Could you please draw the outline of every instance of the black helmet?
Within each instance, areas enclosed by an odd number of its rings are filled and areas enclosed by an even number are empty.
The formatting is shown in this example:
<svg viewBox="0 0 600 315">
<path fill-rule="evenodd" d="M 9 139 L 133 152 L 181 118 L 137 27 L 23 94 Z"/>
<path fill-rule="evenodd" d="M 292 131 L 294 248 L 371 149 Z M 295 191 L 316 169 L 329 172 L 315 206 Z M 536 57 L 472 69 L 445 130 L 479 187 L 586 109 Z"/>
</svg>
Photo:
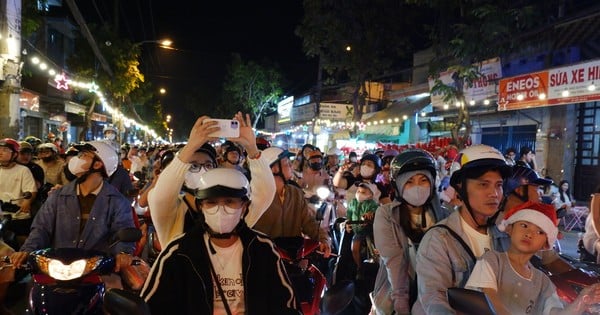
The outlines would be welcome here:
<svg viewBox="0 0 600 315">
<path fill-rule="evenodd" d="M 366 154 L 361 158 L 360 163 L 362 165 L 364 160 L 365 161 L 368 160 L 372 161 L 375 165 L 376 170 L 376 174 L 380 172 L 381 171 L 382 163 L 381 158 L 378 156 L 374 154 Z"/>
<path fill-rule="evenodd" d="M 399 154 L 392 159 L 390 168 L 391 168 L 390 174 L 393 180 L 401 173 L 417 170 L 429 170 L 434 179 L 436 175 L 435 161 L 432 155 L 426 151 L 419 149 L 408 149 Z"/>
<path fill-rule="evenodd" d="M 503 186 L 504 196 L 507 197 L 512 194 L 514 195 L 524 202 L 529 201 L 528 189 L 526 189 L 522 195 L 517 193 L 515 190 L 519 187 L 527 185 L 547 186 L 554 182 L 550 179 L 546 179 L 539 176 L 536 171 L 527 166 L 519 165 L 513 165 L 512 168 L 512 175 L 505 179 Z M 504 203 L 501 208 L 504 208 Z"/>
<path fill-rule="evenodd" d="M 396 191 L 396 196 L 401 198 L 400 191 L 401 187 L 397 187 L 396 181 L 399 175 L 412 171 L 421 170 L 429 171 L 431 175 L 430 180 L 435 181 L 436 176 L 435 161 L 433 156 L 429 152 L 419 149 L 408 149 L 399 154 L 391 160 L 390 173 L 392 186 Z M 435 182 L 431 182 L 431 187 L 430 198 L 435 194 Z"/>
</svg>

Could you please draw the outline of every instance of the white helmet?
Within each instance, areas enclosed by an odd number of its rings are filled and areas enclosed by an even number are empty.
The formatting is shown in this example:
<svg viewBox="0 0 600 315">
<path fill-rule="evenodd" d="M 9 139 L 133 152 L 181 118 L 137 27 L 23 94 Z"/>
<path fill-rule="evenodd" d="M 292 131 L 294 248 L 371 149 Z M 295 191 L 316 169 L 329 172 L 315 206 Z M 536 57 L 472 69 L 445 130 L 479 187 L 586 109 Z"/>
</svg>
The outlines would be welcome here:
<svg viewBox="0 0 600 315">
<path fill-rule="evenodd" d="M 288 158 L 294 156 L 294 154 L 290 152 L 289 151 L 279 147 L 271 147 L 262 151 L 262 155 L 269 164 L 271 166 L 275 164 L 278 161 L 282 159 L 287 157 Z"/>
<path fill-rule="evenodd" d="M 214 197 L 237 197 L 250 199 L 250 189 L 248 180 L 245 175 L 236 169 L 224 168 L 218 168 L 209 170 L 200 176 L 199 182 L 200 182 L 199 186 L 195 193 L 195 198 L 201 200 Z"/>
<path fill-rule="evenodd" d="M 106 172 L 109 177 L 116 171 L 118 165 L 119 159 L 114 147 L 109 142 L 105 141 L 90 141 L 77 145 L 73 146 L 79 151 L 86 150 L 93 151 L 100 159 L 104 165 Z"/>
<path fill-rule="evenodd" d="M 110 124 L 106 125 L 105 125 L 103 129 L 103 133 L 106 133 L 108 131 L 112 131 L 116 134 L 118 134 L 118 130 L 117 129 L 114 125 Z"/>
</svg>

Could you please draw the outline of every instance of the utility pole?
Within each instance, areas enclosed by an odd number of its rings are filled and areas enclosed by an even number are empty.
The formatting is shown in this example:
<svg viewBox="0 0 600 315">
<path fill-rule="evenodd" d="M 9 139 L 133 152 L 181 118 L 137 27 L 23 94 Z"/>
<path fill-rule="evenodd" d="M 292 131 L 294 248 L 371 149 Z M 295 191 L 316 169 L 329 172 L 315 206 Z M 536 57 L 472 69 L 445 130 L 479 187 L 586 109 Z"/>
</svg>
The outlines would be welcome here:
<svg viewBox="0 0 600 315">
<path fill-rule="evenodd" d="M 19 98 L 21 90 L 21 71 L 22 67 L 21 56 L 21 0 L 5 0 L 0 2 L 0 138 L 10 137 L 17 139 L 22 136 L 23 119 L 20 114 L 19 109 Z"/>
</svg>

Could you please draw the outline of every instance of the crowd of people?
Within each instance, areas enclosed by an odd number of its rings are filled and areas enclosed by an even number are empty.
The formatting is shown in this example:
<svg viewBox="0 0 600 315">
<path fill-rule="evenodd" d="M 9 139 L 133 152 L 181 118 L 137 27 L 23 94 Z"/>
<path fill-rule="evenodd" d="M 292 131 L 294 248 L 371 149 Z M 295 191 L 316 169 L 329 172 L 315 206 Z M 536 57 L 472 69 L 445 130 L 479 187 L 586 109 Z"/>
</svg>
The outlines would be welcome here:
<svg viewBox="0 0 600 315">
<path fill-rule="evenodd" d="M 320 224 L 309 202 L 319 187 L 328 187 L 339 201 L 336 216 L 347 218 L 346 232 L 352 234 L 351 251 L 357 279 L 363 276 L 361 252 L 366 240 L 370 240 L 379 254 L 379 268 L 370 294 L 373 314 L 453 314 L 445 293 L 449 287 L 466 287 L 485 292 L 499 314 L 582 314 L 590 305 L 600 302 L 600 284 L 586 287 L 572 304 L 564 305 L 557 296 L 554 285 L 528 261 L 538 255 L 549 270 L 563 270 L 566 264 L 552 249 L 557 234 L 560 217 L 574 205 L 568 182 L 562 181 L 554 188 L 552 180 L 538 176 L 532 148 L 522 147 L 518 160 L 516 149 L 508 150 L 505 155 L 487 145 L 473 145 L 459 151 L 455 146 L 431 153 L 412 147 L 401 151 L 380 149 L 344 156 L 336 147 L 325 151 L 308 143 L 294 153 L 255 137 L 248 115 L 238 114 L 234 117 L 239 123 L 241 136 L 225 141 L 208 136 L 219 128 L 206 115 L 197 119 L 185 145 L 152 147 L 140 145 L 120 145 L 117 141 L 117 130 L 107 125 L 103 140 L 80 143 L 62 150 L 60 142 L 0 140 L 0 199 L 5 202 L 13 200 L 20 208 L 13 221 L 18 237 L 15 242 L 0 243 L 0 255 L 9 255 L 11 264 L 18 269 L 32 251 L 48 247 L 77 247 L 111 252 L 117 258 L 116 271 L 131 264 L 136 248 L 134 243 L 121 243 L 109 249 L 112 235 L 122 228 L 138 226 L 132 207 L 132 201 L 148 210 L 162 248 L 139 294 L 156 314 L 301 314 L 301 308 L 293 285 L 278 252 L 275 240 L 285 237 L 303 237 L 315 240 L 326 259 L 332 252 L 332 241 L 327 226 Z M 0 276 L 0 301 L 3 302 L 15 275 L 3 272 Z M 0 314 L 10 313 L 3 305 Z"/>
</svg>

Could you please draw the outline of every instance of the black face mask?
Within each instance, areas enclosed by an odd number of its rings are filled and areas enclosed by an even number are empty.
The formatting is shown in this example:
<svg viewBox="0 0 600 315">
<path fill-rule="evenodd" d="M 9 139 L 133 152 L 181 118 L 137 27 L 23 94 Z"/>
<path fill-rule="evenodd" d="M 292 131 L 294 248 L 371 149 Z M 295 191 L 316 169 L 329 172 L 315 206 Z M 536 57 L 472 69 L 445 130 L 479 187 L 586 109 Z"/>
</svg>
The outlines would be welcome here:
<svg viewBox="0 0 600 315">
<path fill-rule="evenodd" d="M 47 156 L 40 159 L 45 162 L 50 162 L 55 160 L 54 156 Z"/>
<path fill-rule="evenodd" d="M 315 163 L 309 163 L 309 167 L 314 170 L 317 171 L 322 169 L 322 163 L 318 162 L 313 162 Z"/>
</svg>

